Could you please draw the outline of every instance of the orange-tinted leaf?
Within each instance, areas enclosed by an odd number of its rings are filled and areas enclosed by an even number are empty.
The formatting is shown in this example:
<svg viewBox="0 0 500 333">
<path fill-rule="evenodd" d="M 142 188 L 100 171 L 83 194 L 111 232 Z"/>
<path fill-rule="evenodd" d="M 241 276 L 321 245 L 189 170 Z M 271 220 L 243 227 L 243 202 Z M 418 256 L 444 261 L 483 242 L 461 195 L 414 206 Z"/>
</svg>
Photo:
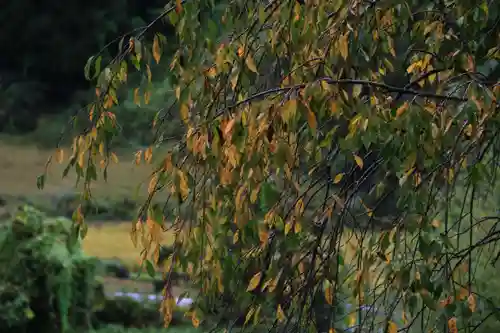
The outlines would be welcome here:
<svg viewBox="0 0 500 333">
<path fill-rule="evenodd" d="M 398 117 L 402 115 L 409 107 L 409 103 L 408 102 L 404 102 L 403 105 L 400 106 L 396 111 L 396 116 Z"/>
<path fill-rule="evenodd" d="M 471 312 L 475 312 L 476 308 L 476 301 L 474 296 L 472 293 L 468 296 L 467 303 L 468 301 L 468 306 L 471 311 Z"/>
<path fill-rule="evenodd" d="M 313 111 L 309 108 L 308 107 L 307 119 L 308 123 L 311 128 L 311 129 L 316 130 L 317 128 L 317 122 L 316 117 Z"/>
<path fill-rule="evenodd" d="M 159 39 L 157 35 L 154 36 L 153 44 L 152 53 L 153 51 L 153 56 L 157 64 L 160 62 L 161 54 L 160 46 L 159 43 Z"/>
<path fill-rule="evenodd" d="M 330 285 L 329 286 L 325 288 L 325 296 L 326 302 L 330 305 L 334 304 L 333 303 L 334 292 L 333 287 L 334 286 Z"/>
<path fill-rule="evenodd" d="M 341 56 L 346 60 L 348 56 L 348 38 L 349 32 L 347 32 L 347 33 L 341 36 L 338 42 L 338 45 Z"/>
<path fill-rule="evenodd" d="M 152 156 L 152 148 L 151 146 L 145 151 L 144 156 L 145 161 L 149 164 L 150 162 L 151 164 Z"/>
<path fill-rule="evenodd" d="M 458 332 L 457 325 L 457 321 L 456 317 L 453 317 L 448 320 L 448 325 L 449 333 L 456 333 Z"/>
<path fill-rule="evenodd" d="M 388 333 L 397 333 L 398 330 L 396 324 L 394 322 L 390 321 L 389 320 L 388 327 Z"/>
<path fill-rule="evenodd" d="M 225 126 L 224 131 L 224 135 L 227 136 L 231 131 L 234 126 L 235 122 L 235 118 L 232 118 Z"/>
<path fill-rule="evenodd" d="M 61 164 L 64 159 L 64 150 L 61 148 L 59 148 L 56 153 L 56 161 Z"/>
<path fill-rule="evenodd" d="M 196 313 L 197 312 L 193 312 L 192 317 L 191 316 L 192 323 L 195 328 L 198 328 L 200 324 L 200 320 L 197 318 Z"/>
</svg>

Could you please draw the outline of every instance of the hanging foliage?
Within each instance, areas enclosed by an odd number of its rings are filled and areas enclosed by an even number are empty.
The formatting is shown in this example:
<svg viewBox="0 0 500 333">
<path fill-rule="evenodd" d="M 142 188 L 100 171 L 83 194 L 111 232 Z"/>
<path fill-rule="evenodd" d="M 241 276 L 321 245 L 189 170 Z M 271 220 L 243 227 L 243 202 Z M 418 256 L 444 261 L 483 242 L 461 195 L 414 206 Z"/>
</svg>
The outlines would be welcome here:
<svg viewBox="0 0 500 333">
<path fill-rule="evenodd" d="M 96 102 L 88 107 L 92 127 L 74 139 L 73 152 L 68 164 L 85 183 L 83 198 L 90 198 L 90 183 L 112 170 L 113 152 L 112 139 L 119 130 L 120 114 L 114 112 L 119 87 L 126 84 L 126 69 L 144 73 L 137 95 L 147 101 L 151 63 L 168 62 L 173 76 L 175 101 L 159 111 L 152 125 L 158 139 L 144 152 L 156 166 L 148 187 L 149 196 L 132 228 L 132 238 L 141 248 L 142 263 L 150 271 L 157 260 L 162 230 L 168 225 L 175 229 L 176 241 L 169 265 L 190 274 L 199 291 L 199 300 L 191 313 L 195 327 L 209 320 L 206 302 L 233 301 L 226 311 L 242 310 L 246 328 L 257 326 L 284 332 L 311 330 L 337 332 L 350 328 L 395 332 L 406 329 L 441 332 L 473 327 L 495 307 L 486 295 L 480 299 L 475 289 L 471 264 L 475 251 L 497 240 L 492 232 L 484 237 L 472 227 L 465 229 L 471 240 L 459 242 L 465 225 L 452 220 L 448 209 L 457 189 L 466 189 L 463 204 L 472 216 L 479 189 L 487 189 L 495 175 L 498 145 L 500 11 L 493 1 L 332 1 L 234 1 L 211 5 L 211 19 L 202 18 L 198 1 L 176 0 L 159 16 L 175 25 L 180 46 L 171 58 L 161 53 L 168 40 L 159 34 L 150 40 L 143 38 L 147 27 L 122 44 L 119 55 L 109 64 L 97 64 L 92 57 L 86 68 L 96 68 Z M 184 137 L 165 153 L 161 152 L 165 115 L 177 111 L 184 126 Z M 173 297 L 167 285 L 163 307 L 166 324 L 172 319 Z M 164 209 L 149 204 L 160 191 L 171 195 Z M 463 286 L 474 301 L 455 297 L 458 286 Z M 75 220 L 83 223 L 77 211 Z"/>
</svg>

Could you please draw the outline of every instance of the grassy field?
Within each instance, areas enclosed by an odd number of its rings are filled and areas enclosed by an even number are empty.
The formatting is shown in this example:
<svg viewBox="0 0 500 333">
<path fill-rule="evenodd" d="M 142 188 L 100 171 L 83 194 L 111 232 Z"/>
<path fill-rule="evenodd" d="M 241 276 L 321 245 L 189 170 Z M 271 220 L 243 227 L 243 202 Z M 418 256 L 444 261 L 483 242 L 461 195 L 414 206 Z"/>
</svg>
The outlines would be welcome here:
<svg viewBox="0 0 500 333">
<path fill-rule="evenodd" d="M 50 167 L 44 190 L 40 191 L 36 186 L 36 179 L 43 171 L 48 158 L 54 151 L 39 148 L 34 145 L 24 145 L 0 142 L 0 153 L 1 158 L 0 165 L 0 195 L 21 196 L 32 198 L 61 194 L 75 191 L 76 173 L 70 171 L 67 177 L 63 179 L 62 174 L 70 152 L 66 148 L 65 159 L 62 164 L 53 163 Z M 138 184 L 147 182 L 152 169 L 151 165 L 142 164 L 138 166 L 134 164 L 134 155 L 133 152 L 119 156 L 119 163 L 111 165 L 108 174 L 108 181 L 98 180 L 93 186 L 93 193 L 97 198 L 104 196 L 129 196 L 135 192 Z M 145 194 L 145 187 L 138 195 Z"/>
<path fill-rule="evenodd" d="M 90 224 L 88 233 L 83 242 L 84 251 L 89 255 L 107 259 L 116 258 L 120 260 L 130 267 L 137 265 L 139 261 L 140 248 L 135 248 L 130 238 L 131 222 L 106 222 L 104 223 L 94 222 Z M 164 240 L 166 245 L 171 244 L 173 240 L 170 233 L 166 233 Z"/>
<path fill-rule="evenodd" d="M 76 191 L 75 185 L 76 177 L 74 172 L 70 172 L 66 178 L 62 179 L 62 174 L 65 164 L 52 163 L 44 191 L 37 190 L 36 177 L 43 172 L 47 159 L 54 151 L 39 148 L 34 145 L 21 144 L 8 141 L 0 141 L 0 188 L 0 198 L 6 199 L 6 205 L 0 208 L 0 215 L 14 208 L 19 201 L 10 199 L 22 197 L 27 200 L 49 206 L 52 198 Z M 137 265 L 139 257 L 140 249 L 134 247 L 130 237 L 131 221 L 112 222 L 106 221 L 96 221 L 91 223 L 87 236 L 83 243 L 84 251 L 90 255 L 105 259 L 117 258 L 130 267 Z M 142 182 L 146 182 L 153 166 L 143 164 L 138 166 L 133 163 L 134 154 L 130 153 L 119 155 L 119 163 L 110 165 L 108 182 L 100 180 L 93 185 L 93 194 L 96 200 L 100 198 L 129 197 L 136 193 L 137 185 Z M 170 235 L 166 234 L 165 239 L 166 245 L 171 241 Z M 139 199 L 147 193 L 139 192 Z M 67 160 L 69 151 L 66 151 Z"/>
</svg>

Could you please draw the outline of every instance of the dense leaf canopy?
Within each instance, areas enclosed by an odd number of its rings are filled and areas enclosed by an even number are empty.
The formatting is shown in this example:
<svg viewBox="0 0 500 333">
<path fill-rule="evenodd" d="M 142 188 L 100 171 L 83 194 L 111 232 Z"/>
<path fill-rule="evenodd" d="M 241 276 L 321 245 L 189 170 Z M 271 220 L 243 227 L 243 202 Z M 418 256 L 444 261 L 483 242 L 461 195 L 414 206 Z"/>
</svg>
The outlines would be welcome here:
<svg viewBox="0 0 500 333">
<path fill-rule="evenodd" d="M 143 72 L 143 80 L 136 90 L 136 103 L 149 103 L 152 65 L 168 61 L 174 85 L 173 102 L 158 112 L 152 127 L 158 139 L 136 157 L 138 162 L 157 163 L 148 188 L 149 197 L 133 226 L 133 241 L 142 240 L 144 266 L 151 270 L 158 252 L 162 229 L 175 228 L 176 243 L 170 266 L 189 272 L 200 290 L 198 306 L 191 313 L 195 327 L 214 313 L 222 319 L 217 323 L 231 330 L 233 322 L 222 321 L 224 314 L 243 313 L 245 327 L 283 331 L 342 331 L 350 327 L 364 332 L 409 330 L 413 332 L 474 330 L 485 316 L 498 315 L 494 302 L 476 289 L 472 269 L 480 260 L 478 250 L 497 241 L 496 218 L 478 218 L 476 201 L 494 184 L 498 146 L 500 80 L 500 7 L 493 1 L 444 0 L 440 1 L 345 0 L 267 1 L 231 1 L 212 3 L 202 10 L 198 1 L 174 1 L 160 17 L 176 27 L 179 48 L 171 58 L 162 57 L 162 49 L 170 42 L 160 34 L 144 39 L 148 27 L 120 43 L 120 54 L 108 65 L 93 56 L 85 67 L 89 78 L 95 78 L 97 99 L 87 110 L 92 127 L 75 139 L 69 164 L 86 183 L 84 198 L 90 197 L 90 183 L 114 158 L 112 141 L 120 127 L 120 114 L 113 113 L 129 71 Z M 163 128 L 166 115 L 177 112 L 184 124 L 184 135 L 172 145 Z M 158 192 L 167 192 L 171 198 L 163 207 L 150 205 Z M 167 285 L 164 309 L 167 324 L 171 317 L 173 301 Z M 74 218 L 80 223 L 84 216 L 77 211 Z"/>
</svg>

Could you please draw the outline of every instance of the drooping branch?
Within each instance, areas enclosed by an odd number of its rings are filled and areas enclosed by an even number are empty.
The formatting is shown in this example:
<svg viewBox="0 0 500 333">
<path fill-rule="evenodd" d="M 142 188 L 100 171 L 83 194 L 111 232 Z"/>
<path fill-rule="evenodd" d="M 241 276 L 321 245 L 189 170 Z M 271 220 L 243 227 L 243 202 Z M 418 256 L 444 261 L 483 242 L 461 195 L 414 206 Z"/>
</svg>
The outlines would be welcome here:
<svg viewBox="0 0 500 333">
<path fill-rule="evenodd" d="M 356 79 L 334 79 L 327 77 L 325 77 L 311 83 L 305 83 L 278 88 L 274 88 L 257 93 L 245 99 L 227 107 L 222 108 L 217 111 L 215 117 L 222 115 L 226 111 L 233 109 L 245 104 L 253 102 L 253 101 L 263 99 L 270 95 L 283 93 L 291 91 L 304 89 L 307 85 L 321 82 L 325 82 L 331 85 L 357 85 L 366 86 L 379 89 L 389 93 L 397 93 L 401 95 L 410 95 L 444 101 L 463 102 L 467 102 L 469 99 L 465 97 L 460 97 L 434 93 L 418 90 L 406 88 L 402 88 L 389 85 L 383 83 L 366 80 Z"/>
</svg>

